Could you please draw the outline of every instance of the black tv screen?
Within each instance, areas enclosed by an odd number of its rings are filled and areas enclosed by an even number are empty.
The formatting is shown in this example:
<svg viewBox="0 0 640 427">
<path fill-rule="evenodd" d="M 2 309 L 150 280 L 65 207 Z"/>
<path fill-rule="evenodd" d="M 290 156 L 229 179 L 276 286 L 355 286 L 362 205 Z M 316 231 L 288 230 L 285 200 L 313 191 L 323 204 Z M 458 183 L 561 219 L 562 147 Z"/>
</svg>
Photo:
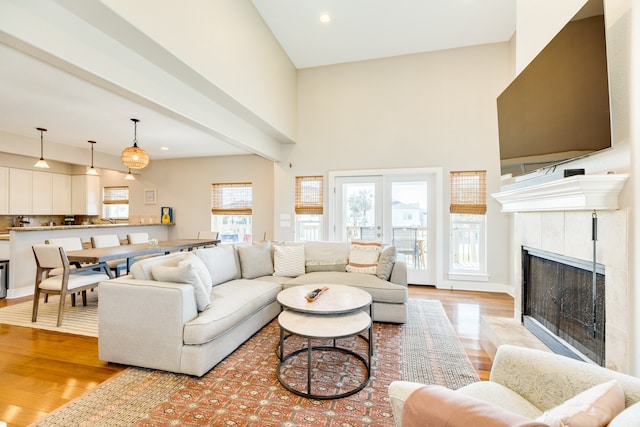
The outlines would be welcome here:
<svg viewBox="0 0 640 427">
<path fill-rule="evenodd" d="M 501 174 L 515 176 L 546 168 L 611 147 L 610 104 L 608 82 L 604 19 L 601 0 L 592 0 L 570 21 L 514 80 L 497 99 Z"/>
</svg>

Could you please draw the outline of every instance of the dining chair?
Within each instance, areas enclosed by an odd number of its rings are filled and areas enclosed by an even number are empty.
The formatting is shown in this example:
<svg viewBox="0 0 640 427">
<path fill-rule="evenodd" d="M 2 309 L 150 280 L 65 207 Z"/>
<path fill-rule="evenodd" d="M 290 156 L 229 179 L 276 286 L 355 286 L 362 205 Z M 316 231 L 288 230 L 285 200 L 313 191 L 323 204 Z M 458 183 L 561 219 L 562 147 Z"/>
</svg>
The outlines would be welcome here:
<svg viewBox="0 0 640 427">
<path fill-rule="evenodd" d="M 199 239 L 210 239 L 214 240 L 218 239 L 219 232 L 215 231 L 199 231 L 197 237 Z"/>
<path fill-rule="evenodd" d="M 216 231 L 199 231 L 197 237 L 199 239 L 206 239 L 217 240 L 219 235 L 220 234 Z M 210 248 L 216 246 L 215 243 L 214 245 L 209 245 L 203 247 L 205 248 Z"/>
<path fill-rule="evenodd" d="M 139 233 L 131 233 L 127 234 L 127 238 L 128 244 L 132 244 L 147 243 L 149 242 L 149 235 L 150 234 L 141 232 Z"/>
<path fill-rule="evenodd" d="M 63 247 L 65 250 L 65 252 L 76 250 L 83 250 L 83 245 L 81 239 L 78 237 L 64 237 L 62 238 L 54 238 L 45 240 L 45 244 L 50 244 Z M 48 276 L 58 275 L 62 275 L 63 269 L 58 267 L 57 269 L 53 269 L 47 272 Z M 71 269 L 72 268 L 80 267 L 81 266 L 77 263 L 71 265 Z M 47 300 L 45 298 L 45 303 Z"/>
<path fill-rule="evenodd" d="M 36 322 L 38 313 L 40 294 L 51 295 L 60 295 L 60 299 L 57 320 L 57 326 L 61 326 L 66 295 L 71 295 L 72 306 L 76 305 L 76 292 L 81 292 L 83 305 L 87 305 L 86 291 L 95 287 L 101 282 L 112 278 L 105 263 L 96 264 L 86 267 L 72 269 L 69 262 L 64 247 L 52 244 L 37 244 L 32 246 L 36 262 L 36 273 L 32 315 L 32 322 Z M 54 276 L 46 274 L 53 269 L 63 269 L 62 274 Z"/>
<path fill-rule="evenodd" d="M 117 235 L 113 234 L 114 235 L 97 235 L 91 237 L 91 246 L 94 248 L 102 248 L 109 247 L 120 246 L 120 240 Z M 118 259 L 116 260 L 107 261 L 107 265 L 114 271 L 115 276 L 118 277 L 120 276 L 121 272 L 127 273 L 127 264 L 126 259 Z"/>
</svg>

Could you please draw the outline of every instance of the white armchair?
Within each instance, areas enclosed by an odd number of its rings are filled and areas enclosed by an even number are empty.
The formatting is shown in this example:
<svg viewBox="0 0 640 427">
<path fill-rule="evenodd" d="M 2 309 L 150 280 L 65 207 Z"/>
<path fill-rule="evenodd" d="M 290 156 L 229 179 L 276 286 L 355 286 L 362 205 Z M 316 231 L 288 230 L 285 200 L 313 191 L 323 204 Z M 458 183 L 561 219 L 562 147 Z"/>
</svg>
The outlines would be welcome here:
<svg viewBox="0 0 640 427">
<path fill-rule="evenodd" d="M 609 427 L 638 427 L 640 423 L 640 379 L 598 366 L 551 353 L 527 348 L 508 345 L 503 345 L 498 348 L 493 364 L 489 381 L 476 382 L 459 389 L 456 392 L 492 403 L 507 410 L 532 418 L 540 416 L 543 412 L 559 405 L 574 396 L 596 385 L 615 379 L 619 381 L 624 391 L 626 409 L 612 420 Z M 397 427 L 402 426 L 402 410 L 409 395 L 424 385 L 412 382 L 396 381 L 390 384 L 388 391 Z"/>
</svg>

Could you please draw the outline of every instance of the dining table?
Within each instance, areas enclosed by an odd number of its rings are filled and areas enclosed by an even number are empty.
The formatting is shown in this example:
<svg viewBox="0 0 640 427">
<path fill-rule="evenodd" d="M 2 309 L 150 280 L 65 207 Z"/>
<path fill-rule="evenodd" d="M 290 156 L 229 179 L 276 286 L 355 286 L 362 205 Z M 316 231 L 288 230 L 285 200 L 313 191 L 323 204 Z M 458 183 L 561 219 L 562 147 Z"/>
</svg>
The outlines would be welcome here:
<svg viewBox="0 0 640 427">
<path fill-rule="evenodd" d="M 92 248 L 70 251 L 66 252 L 69 263 L 85 263 L 94 264 L 121 259 L 126 259 L 128 273 L 136 257 L 160 254 L 167 254 L 171 252 L 190 250 L 199 247 L 211 246 L 219 244 L 221 240 L 207 239 L 174 239 L 149 243 L 130 244 L 110 247 Z"/>
</svg>

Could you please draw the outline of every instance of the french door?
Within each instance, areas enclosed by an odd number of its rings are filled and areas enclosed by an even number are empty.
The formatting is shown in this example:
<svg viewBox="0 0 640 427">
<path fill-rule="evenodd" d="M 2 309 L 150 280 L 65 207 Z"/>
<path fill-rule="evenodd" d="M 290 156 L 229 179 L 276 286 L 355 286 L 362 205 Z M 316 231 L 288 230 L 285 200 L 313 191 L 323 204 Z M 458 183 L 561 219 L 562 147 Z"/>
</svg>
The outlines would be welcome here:
<svg viewBox="0 0 640 427">
<path fill-rule="evenodd" d="M 408 269 L 408 281 L 412 284 L 436 284 L 436 255 L 435 175 L 427 173 L 393 171 L 393 173 L 367 174 L 358 175 L 357 172 L 341 174 L 337 172 L 333 178 L 333 209 L 329 220 L 330 239 L 335 240 L 347 241 L 356 240 L 372 240 L 395 245 L 399 253 L 404 255 Z"/>
</svg>

